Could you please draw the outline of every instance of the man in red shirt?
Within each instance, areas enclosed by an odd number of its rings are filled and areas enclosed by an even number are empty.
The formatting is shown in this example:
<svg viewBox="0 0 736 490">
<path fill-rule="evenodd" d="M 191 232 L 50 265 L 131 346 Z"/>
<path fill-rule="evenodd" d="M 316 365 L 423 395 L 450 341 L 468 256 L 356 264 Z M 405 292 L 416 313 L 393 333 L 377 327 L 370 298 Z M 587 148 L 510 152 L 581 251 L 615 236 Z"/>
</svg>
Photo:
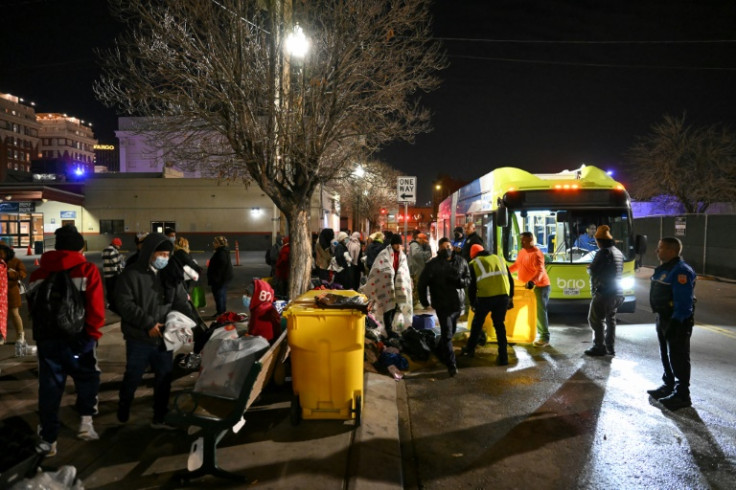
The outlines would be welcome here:
<svg viewBox="0 0 736 490">
<path fill-rule="evenodd" d="M 543 347 L 549 345 L 550 336 L 547 309 L 550 293 L 550 281 L 545 268 L 544 254 L 534 244 L 534 235 L 530 232 L 521 232 L 521 246 L 516 261 L 508 268 L 513 272 L 518 272 L 518 279 L 526 284 L 527 289 L 534 289 L 537 308 L 537 337 L 533 343 L 534 346 Z"/>
</svg>

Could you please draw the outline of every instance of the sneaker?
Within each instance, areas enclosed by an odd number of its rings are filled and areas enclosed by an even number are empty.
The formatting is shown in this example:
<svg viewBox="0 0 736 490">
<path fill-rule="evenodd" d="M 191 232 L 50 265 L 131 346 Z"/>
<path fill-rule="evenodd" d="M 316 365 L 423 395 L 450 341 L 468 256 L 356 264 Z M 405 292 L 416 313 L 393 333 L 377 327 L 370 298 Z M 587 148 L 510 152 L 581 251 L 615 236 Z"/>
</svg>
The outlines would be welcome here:
<svg viewBox="0 0 736 490">
<path fill-rule="evenodd" d="M 178 427 L 170 425 L 163 421 L 160 422 L 154 421 L 150 424 L 151 429 L 162 430 L 167 430 L 171 431 L 179 429 L 178 428 Z"/>
<path fill-rule="evenodd" d="M 663 385 L 655 389 L 647 390 L 647 393 L 653 398 L 657 400 L 664 398 L 668 396 L 673 393 L 673 388 L 667 385 Z"/>
<path fill-rule="evenodd" d="M 93 425 L 92 416 L 88 415 L 81 417 L 81 421 L 77 436 L 77 438 L 87 441 L 98 440 L 99 436 L 96 432 Z"/>
<path fill-rule="evenodd" d="M 684 408 L 692 406 L 690 398 L 685 398 L 675 393 L 673 393 L 668 396 L 658 400 L 664 407 L 671 411 L 675 411 Z"/>
<path fill-rule="evenodd" d="M 597 357 L 606 355 L 606 350 L 604 347 L 598 346 L 594 346 L 584 351 L 584 354 L 590 356 Z"/>
<path fill-rule="evenodd" d="M 1 336 L 0 337 L 0 345 L 4 345 L 5 343 L 5 338 Z"/>
<path fill-rule="evenodd" d="M 536 339 L 533 343 L 534 346 L 539 347 L 545 347 L 549 345 L 549 341 L 547 340 L 540 339 Z"/>
<path fill-rule="evenodd" d="M 615 356 L 615 351 L 613 347 L 610 347 L 606 346 L 606 354 L 610 356 Z"/>
<path fill-rule="evenodd" d="M 49 443 L 45 441 L 41 441 L 41 442 L 37 447 L 37 452 L 45 452 L 44 457 L 53 457 L 57 455 L 57 442 Z"/>
</svg>

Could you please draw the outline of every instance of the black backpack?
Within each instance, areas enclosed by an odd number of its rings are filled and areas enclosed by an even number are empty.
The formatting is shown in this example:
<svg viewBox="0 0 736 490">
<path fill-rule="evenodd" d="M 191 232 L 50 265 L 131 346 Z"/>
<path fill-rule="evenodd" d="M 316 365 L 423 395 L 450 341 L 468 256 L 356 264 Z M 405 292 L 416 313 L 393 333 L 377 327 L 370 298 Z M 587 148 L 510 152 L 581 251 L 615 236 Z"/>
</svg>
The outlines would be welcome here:
<svg viewBox="0 0 736 490">
<path fill-rule="evenodd" d="M 29 294 L 30 313 L 33 321 L 34 327 L 47 334 L 60 333 L 64 336 L 72 337 L 83 331 L 85 324 L 86 311 L 84 293 L 76 288 L 71 278 L 69 270 L 63 270 L 50 273 L 48 277 L 37 287 L 32 290 Z"/>
</svg>

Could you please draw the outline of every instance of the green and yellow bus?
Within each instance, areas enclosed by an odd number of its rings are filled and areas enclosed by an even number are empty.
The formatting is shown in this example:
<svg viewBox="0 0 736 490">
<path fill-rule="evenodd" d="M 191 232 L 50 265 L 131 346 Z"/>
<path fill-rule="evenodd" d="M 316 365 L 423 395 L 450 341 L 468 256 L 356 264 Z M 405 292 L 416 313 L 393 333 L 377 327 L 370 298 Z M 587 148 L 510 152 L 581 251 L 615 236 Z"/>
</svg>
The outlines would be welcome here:
<svg viewBox="0 0 736 490">
<path fill-rule="evenodd" d="M 604 224 L 609 226 L 617 247 L 625 256 L 622 284 L 625 296 L 620 312 L 631 312 L 635 311 L 634 277 L 636 256 L 646 251 L 646 237 L 633 235 L 630 199 L 623 185 L 597 167 L 584 165 L 577 169 L 551 174 L 532 174 L 521 169 L 508 167 L 498 168 L 456 191 L 439 205 L 436 228 L 437 236 L 452 238 L 454 228 L 473 221 L 485 247 L 502 257 L 509 263 L 515 262 L 520 245 L 520 233 L 526 231 L 532 232 L 538 246 L 544 253 L 551 284 L 549 311 L 568 311 L 577 306 L 587 308 L 591 297 L 589 276 L 587 270 L 596 252 L 594 241 L 585 237 L 586 230 Z"/>
</svg>

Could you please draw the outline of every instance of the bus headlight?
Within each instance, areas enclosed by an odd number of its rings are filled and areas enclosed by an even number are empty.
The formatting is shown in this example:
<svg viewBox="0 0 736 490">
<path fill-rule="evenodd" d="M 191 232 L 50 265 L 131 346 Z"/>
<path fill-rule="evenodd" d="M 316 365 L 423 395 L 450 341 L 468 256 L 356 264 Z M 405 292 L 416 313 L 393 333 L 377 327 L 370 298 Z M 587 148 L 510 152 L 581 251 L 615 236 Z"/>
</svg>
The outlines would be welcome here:
<svg viewBox="0 0 736 490">
<path fill-rule="evenodd" d="M 620 280 L 620 285 L 623 290 L 630 290 L 634 289 L 635 282 L 635 278 L 632 276 L 627 276 L 629 277 L 625 277 Z"/>
</svg>

